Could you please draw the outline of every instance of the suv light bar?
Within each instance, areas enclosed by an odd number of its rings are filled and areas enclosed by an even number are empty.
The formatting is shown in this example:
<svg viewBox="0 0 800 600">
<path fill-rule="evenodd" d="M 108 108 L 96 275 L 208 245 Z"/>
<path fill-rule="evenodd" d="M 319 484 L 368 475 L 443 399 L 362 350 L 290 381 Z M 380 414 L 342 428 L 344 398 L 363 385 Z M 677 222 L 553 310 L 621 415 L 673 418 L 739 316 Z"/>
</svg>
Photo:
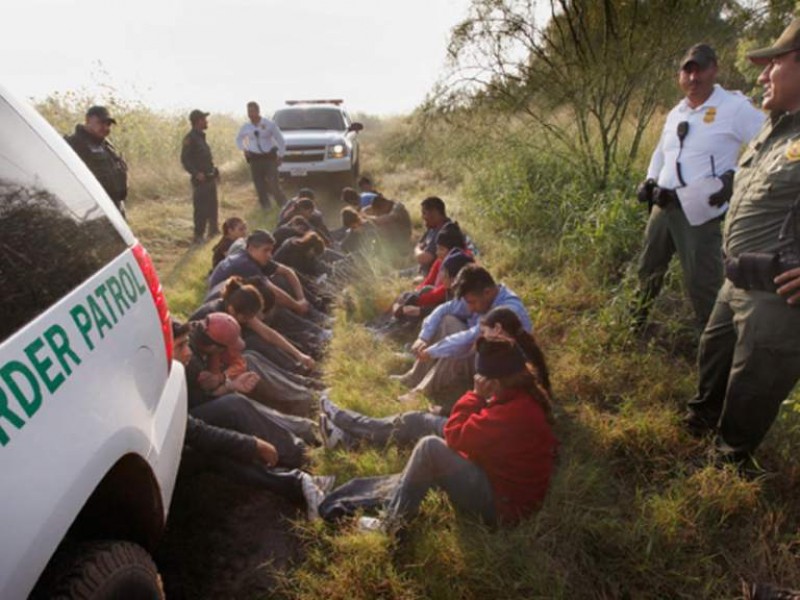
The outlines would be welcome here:
<svg viewBox="0 0 800 600">
<path fill-rule="evenodd" d="M 344 103 L 342 99 L 312 99 L 310 100 L 287 100 L 286 103 L 287 105 L 292 106 L 300 104 L 332 104 L 338 106 Z"/>
</svg>

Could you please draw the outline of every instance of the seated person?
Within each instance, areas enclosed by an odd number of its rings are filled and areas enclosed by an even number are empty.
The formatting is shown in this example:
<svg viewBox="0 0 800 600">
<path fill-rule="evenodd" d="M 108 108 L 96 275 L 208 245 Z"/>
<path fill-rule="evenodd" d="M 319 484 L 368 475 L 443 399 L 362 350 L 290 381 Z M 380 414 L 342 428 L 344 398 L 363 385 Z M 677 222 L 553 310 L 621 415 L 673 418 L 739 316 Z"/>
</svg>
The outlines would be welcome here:
<svg viewBox="0 0 800 600">
<path fill-rule="evenodd" d="M 278 216 L 278 225 L 282 224 L 290 219 L 294 210 L 296 209 L 297 203 L 299 200 L 305 198 L 314 201 L 315 199 L 315 192 L 310 188 L 301 188 L 295 197 L 288 201 L 282 206 Z"/>
<path fill-rule="evenodd" d="M 407 255 L 410 248 L 411 232 L 412 228 L 411 219 L 402 202 L 390 200 L 379 194 L 373 200 L 371 208 L 373 216 L 369 217 L 371 222 L 375 227 L 380 238 L 391 252 L 403 256 Z"/>
<path fill-rule="evenodd" d="M 209 288 L 213 289 L 231 276 L 251 277 L 260 275 L 270 278 L 277 275 L 283 277 L 292 291 L 292 296 L 273 283 L 269 283 L 278 304 L 288 308 L 297 314 L 304 315 L 310 311 L 310 305 L 305 296 L 302 284 L 293 270 L 272 260 L 272 254 L 275 242 L 270 233 L 263 230 L 256 230 L 246 238 L 245 252 L 229 252 L 229 256 L 219 263 L 212 273 L 209 279 Z"/>
<path fill-rule="evenodd" d="M 229 250 L 236 240 L 247 237 L 247 225 L 245 221 L 238 217 L 230 217 L 223 222 L 222 229 L 222 238 L 212 249 L 212 271 L 227 255 Z"/>
<path fill-rule="evenodd" d="M 301 236 L 312 230 L 312 225 L 302 216 L 298 215 L 293 217 L 286 223 L 276 228 L 272 233 L 275 240 L 275 250 L 279 249 L 287 239 Z"/>
<path fill-rule="evenodd" d="M 531 320 L 523 303 L 518 296 L 501 284 L 497 284 L 486 269 L 475 264 L 468 264 L 460 270 L 452 287 L 455 298 L 437 307 L 423 322 L 421 332 L 412 346 L 416 359 L 410 371 L 397 379 L 412 390 L 411 394 L 401 397 L 401 401 L 411 400 L 418 392 L 433 395 L 445 392 L 459 393 L 468 388 L 473 376 L 474 358 L 473 345 L 480 332 L 478 319 L 495 307 L 506 306 L 516 313 L 526 331 L 532 332 Z"/>
<path fill-rule="evenodd" d="M 320 429 L 327 448 L 332 449 L 340 444 L 352 449 L 360 440 L 383 447 L 391 442 L 401 445 L 413 444 L 426 435 L 444 437 L 443 429 L 448 417 L 440 411 L 413 411 L 381 418 L 371 417 L 337 406 L 323 393 L 320 403 Z M 548 369 L 544 355 L 535 338 L 525 330 L 514 312 L 504 306 L 492 310 L 480 320 L 481 335 L 489 339 L 501 339 L 515 342 L 522 351 L 529 366 L 537 381 L 549 399 L 553 398 Z"/>
<path fill-rule="evenodd" d="M 307 463 L 305 443 L 282 426 L 257 410 L 242 395 L 228 394 L 206 401 L 198 402 L 190 400 L 195 409 L 187 415 L 187 426 L 184 444 L 192 450 L 192 461 L 239 482 L 258 486 L 296 501 L 305 500 L 310 518 L 316 518 L 318 505 L 333 482 L 327 478 L 311 476 L 299 470 Z M 187 368 L 193 357 L 189 339 L 190 326 L 173 321 L 172 325 L 174 357 Z"/>
<path fill-rule="evenodd" d="M 446 213 L 445 202 L 440 198 L 433 195 L 424 199 L 421 204 L 421 213 L 423 222 L 426 228 L 424 233 L 414 249 L 414 255 L 419 267 L 420 273 L 427 274 L 436 258 L 437 236 L 442 227 L 447 223 L 451 222 Z"/>
<path fill-rule="evenodd" d="M 369 252 L 373 249 L 376 236 L 376 232 L 374 227 L 369 221 L 365 219 L 354 209 L 350 207 L 345 207 L 341 212 L 343 228 L 344 233 L 341 238 L 340 245 L 341 250 L 351 254 Z"/>
<path fill-rule="evenodd" d="M 320 235 L 327 245 L 331 245 L 333 241 L 331 234 L 324 222 L 322 213 L 317 207 L 313 199 L 309 198 L 299 198 L 286 212 L 283 219 L 279 220 L 279 225 L 285 224 L 293 217 L 298 215 L 304 217 L 308 222 L 316 233 Z"/>
<path fill-rule="evenodd" d="M 430 435 L 418 440 L 402 474 L 393 476 L 356 479 L 338 488 L 328 495 L 320 506 L 320 513 L 327 521 L 353 514 L 353 507 L 384 510 L 383 519 L 364 518 L 358 523 L 365 528 L 389 531 L 405 527 L 416 515 L 428 491 L 432 489 L 442 489 L 459 513 L 479 518 L 489 525 L 515 523 L 535 513 L 542 506 L 553 473 L 557 442 L 552 429 L 552 413 L 549 398 L 526 363 L 524 352 L 513 342 L 505 339 L 478 337 L 474 386 L 458 400 L 442 429 L 443 437 Z"/>
<path fill-rule="evenodd" d="M 427 316 L 437 306 L 447 300 L 447 294 L 450 288 L 450 284 L 455 277 L 457 270 L 449 278 L 446 271 L 442 269 L 443 261 L 452 252 L 456 252 L 470 259 L 465 262 L 460 259 L 451 262 L 451 269 L 458 265 L 459 270 L 468 262 L 474 262 L 469 252 L 465 248 L 466 240 L 457 223 L 449 222 L 440 229 L 436 239 L 436 258 L 424 280 L 419 284 L 413 292 L 403 294 L 393 306 L 394 316 L 399 319 L 416 319 Z"/>
<path fill-rule="evenodd" d="M 379 194 L 375 188 L 371 179 L 365 175 L 359 178 L 357 183 L 359 190 L 359 209 L 362 210 L 371 207 L 373 201 Z"/>
<path fill-rule="evenodd" d="M 321 237 L 314 231 L 310 231 L 299 237 L 292 237 L 285 241 L 275 253 L 274 260 L 293 269 L 297 272 L 312 277 L 318 277 L 323 274 L 330 274 L 331 270 L 321 259 L 325 251 L 325 244 Z"/>
</svg>

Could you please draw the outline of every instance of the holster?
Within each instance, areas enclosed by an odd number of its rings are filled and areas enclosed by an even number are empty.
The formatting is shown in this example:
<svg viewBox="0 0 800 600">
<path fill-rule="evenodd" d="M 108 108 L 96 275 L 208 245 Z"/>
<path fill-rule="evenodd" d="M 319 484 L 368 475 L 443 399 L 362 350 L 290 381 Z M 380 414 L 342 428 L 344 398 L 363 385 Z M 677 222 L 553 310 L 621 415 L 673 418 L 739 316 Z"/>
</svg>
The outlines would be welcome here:
<svg viewBox="0 0 800 600">
<path fill-rule="evenodd" d="M 725 258 L 725 276 L 732 282 L 735 287 L 746 290 L 776 292 L 777 286 L 774 282 L 775 277 L 790 269 L 800 266 L 800 262 L 793 259 L 788 260 L 781 257 L 780 253 L 742 253 L 737 258 Z"/>
</svg>

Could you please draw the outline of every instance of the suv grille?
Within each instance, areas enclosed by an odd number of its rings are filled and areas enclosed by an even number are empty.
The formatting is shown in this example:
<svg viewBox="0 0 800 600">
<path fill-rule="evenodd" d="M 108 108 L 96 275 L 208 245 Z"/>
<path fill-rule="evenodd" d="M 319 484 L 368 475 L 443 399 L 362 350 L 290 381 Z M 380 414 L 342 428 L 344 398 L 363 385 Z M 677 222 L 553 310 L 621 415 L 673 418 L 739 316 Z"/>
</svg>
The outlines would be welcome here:
<svg viewBox="0 0 800 600">
<path fill-rule="evenodd" d="M 316 145 L 318 146 L 288 146 L 282 160 L 285 163 L 311 162 L 315 162 L 324 160 L 326 150 L 326 146 L 322 145 L 323 146 Z"/>
</svg>

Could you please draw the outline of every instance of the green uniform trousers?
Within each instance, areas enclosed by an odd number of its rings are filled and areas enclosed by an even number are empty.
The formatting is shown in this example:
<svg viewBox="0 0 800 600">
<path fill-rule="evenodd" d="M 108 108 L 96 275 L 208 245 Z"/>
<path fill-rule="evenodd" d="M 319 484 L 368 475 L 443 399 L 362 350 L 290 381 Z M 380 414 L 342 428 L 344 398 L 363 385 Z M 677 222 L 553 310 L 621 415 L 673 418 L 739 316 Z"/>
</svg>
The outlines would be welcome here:
<svg viewBox="0 0 800 600">
<path fill-rule="evenodd" d="M 718 426 L 718 445 L 721 451 L 737 459 L 743 459 L 754 452 L 763 439 L 777 415 L 781 404 L 791 392 L 800 375 L 800 308 L 787 305 L 785 299 L 771 292 L 741 290 L 726 280 L 718 295 L 711 317 L 701 337 L 698 355 L 699 379 L 697 396 L 689 402 L 689 411 L 711 427 Z"/>
<path fill-rule="evenodd" d="M 674 204 L 664 208 L 653 206 L 646 228 L 644 246 L 638 265 L 639 289 L 636 316 L 640 324 L 644 324 L 650 309 L 661 288 L 672 257 L 677 251 L 684 275 L 684 282 L 697 319 L 699 330 L 704 327 L 714 306 L 715 299 L 723 279 L 720 220 L 715 219 L 697 227 L 690 225 L 682 209 Z"/>
</svg>

